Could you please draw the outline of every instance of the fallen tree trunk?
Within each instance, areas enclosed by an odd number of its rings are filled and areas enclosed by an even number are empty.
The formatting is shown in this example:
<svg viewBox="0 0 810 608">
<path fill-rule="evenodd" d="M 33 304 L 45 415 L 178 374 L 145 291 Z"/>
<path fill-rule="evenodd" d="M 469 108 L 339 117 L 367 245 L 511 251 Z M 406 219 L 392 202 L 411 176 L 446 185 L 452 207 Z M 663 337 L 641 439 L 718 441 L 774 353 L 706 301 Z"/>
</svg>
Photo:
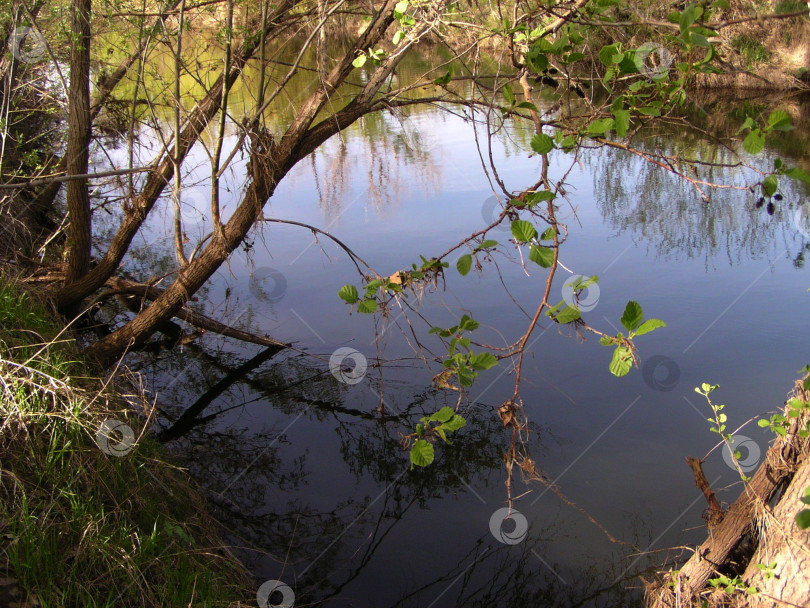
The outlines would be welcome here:
<svg viewBox="0 0 810 608">
<path fill-rule="evenodd" d="M 765 603 L 750 603 L 757 594 L 750 594 L 741 587 L 733 604 L 725 591 L 721 590 L 715 600 L 706 602 L 714 587 L 706 588 L 709 579 L 732 571 L 730 556 L 744 539 L 751 536 L 757 545 L 755 555 L 765 559 L 767 555 L 784 555 L 778 548 L 786 544 L 789 536 L 785 535 L 780 539 L 769 536 L 777 520 L 783 529 L 791 532 L 790 539 L 799 541 L 788 549 L 795 555 L 804 555 L 804 560 L 796 560 L 797 565 L 810 564 L 808 540 L 792 533 L 793 518 L 800 509 L 788 498 L 796 493 L 795 483 L 780 497 L 779 492 L 789 484 L 805 461 L 810 445 L 810 439 L 800 436 L 799 431 L 808 427 L 808 415 L 793 418 L 785 435 L 776 437 L 765 458 L 740 495 L 724 514 L 722 520 L 710 530 L 710 534 L 679 571 L 662 573 L 659 581 L 647 588 L 647 608 L 688 608 L 694 606 L 770 606 L 777 605 L 772 598 Z M 747 565 L 742 581 L 750 587 L 749 578 L 764 586 L 764 576 L 754 577 L 754 571 L 764 572 L 752 558 Z M 804 582 L 790 591 L 774 587 L 773 592 L 786 596 L 797 594 L 806 598 L 810 589 Z M 801 380 L 796 386 L 793 395 L 805 402 L 810 398 L 810 394 L 803 390 Z M 786 587 L 794 588 L 794 580 L 785 580 L 780 583 Z M 778 503 L 773 510 L 770 503 L 778 497 Z M 794 605 L 807 606 L 809 602 L 805 601 Z M 802 473 L 810 476 L 810 470 Z"/>
<path fill-rule="evenodd" d="M 761 541 L 750 562 L 743 577 L 747 585 L 757 587 L 758 593 L 748 597 L 748 605 L 752 608 L 763 608 L 777 605 L 806 607 L 810 605 L 810 528 L 803 530 L 798 527 L 794 516 L 807 506 L 800 501 L 810 483 L 810 461 L 806 459 L 776 507 L 771 511 L 766 509 L 758 518 L 759 537 Z"/>
<path fill-rule="evenodd" d="M 200 329 L 208 331 L 239 340 L 281 350 L 292 345 L 266 336 L 262 336 L 232 327 L 193 310 L 184 305 L 174 316 Z M 120 294 L 128 294 L 152 301 L 157 299 L 166 291 L 160 288 L 113 277 L 107 281 L 106 285 L 112 289 L 111 295 Z"/>
</svg>

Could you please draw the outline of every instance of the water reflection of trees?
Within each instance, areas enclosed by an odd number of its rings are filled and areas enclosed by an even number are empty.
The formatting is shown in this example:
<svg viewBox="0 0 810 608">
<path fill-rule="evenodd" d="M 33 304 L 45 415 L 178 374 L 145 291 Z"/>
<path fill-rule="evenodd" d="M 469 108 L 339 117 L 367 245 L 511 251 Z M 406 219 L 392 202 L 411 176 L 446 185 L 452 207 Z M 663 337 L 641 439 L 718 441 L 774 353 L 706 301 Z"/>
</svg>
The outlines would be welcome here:
<svg viewBox="0 0 810 608">
<path fill-rule="evenodd" d="M 532 526 L 530 538 L 516 546 L 501 545 L 491 536 L 451 538 L 432 527 L 408 544 L 406 560 L 414 560 L 412 576 L 404 563 L 399 595 L 376 589 L 370 575 L 395 553 L 396 532 L 412 514 L 450 496 L 467 493 L 491 472 L 501 469 L 507 438 L 485 406 L 470 405 L 466 413 L 471 424 L 449 445 L 443 445 L 433 466 L 410 471 L 396 430 L 411 427 L 422 413 L 438 408 L 437 393 L 386 380 L 386 388 L 397 392 L 396 410 L 382 415 L 356 407 L 353 393 L 309 357 L 259 354 L 246 359 L 243 353 L 213 352 L 208 348 L 188 344 L 184 353 L 165 351 L 160 368 L 172 371 L 154 381 L 165 387 L 159 394 L 163 434 L 179 461 L 207 491 L 216 516 L 226 527 L 238 554 L 254 572 L 268 572 L 267 578 L 280 578 L 295 588 L 297 605 L 322 605 L 345 600 L 353 582 L 371 587 L 365 595 L 386 597 L 374 605 L 406 606 L 495 605 L 533 606 L 630 605 L 637 597 L 612 581 L 621 573 L 601 556 L 565 572 L 546 555 L 555 535 L 556 521 L 547 522 L 542 530 Z M 302 424 L 325 424 L 334 429 L 342 458 L 360 490 L 348 490 L 343 498 L 321 496 L 317 488 L 309 487 L 313 474 L 310 449 L 296 449 L 284 432 L 284 424 L 300 415 Z M 424 555 L 439 543 L 449 543 L 462 550 L 455 562 L 438 565 L 434 555 Z M 253 403 L 285 415 L 284 422 L 265 422 L 275 417 L 262 414 L 260 427 L 249 421 L 246 405 Z M 178 430 L 175 424 L 193 410 L 192 423 Z M 424 562 L 435 565 L 425 577 Z M 181 373 L 183 382 L 170 384 Z"/>
<path fill-rule="evenodd" d="M 647 242 L 658 255 L 669 258 L 703 259 L 708 267 L 713 264 L 712 258 L 721 255 L 733 264 L 747 258 L 773 257 L 787 250 L 799 266 L 804 262 L 805 241 L 793 221 L 794 211 L 804 203 L 810 190 L 807 185 L 782 177 L 779 183 L 782 201 L 773 200 L 773 215 L 768 213 L 766 204 L 756 205 L 760 193 L 748 170 L 743 169 L 739 142 L 728 138 L 728 133 L 736 133 L 747 115 L 763 121 L 772 110 L 781 109 L 790 113 L 796 128 L 789 133 L 768 137 L 764 157 L 749 160 L 756 167 L 771 172 L 775 158 L 780 157 L 787 166 L 809 167 L 806 153 L 808 126 L 810 122 L 810 100 L 803 98 L 768 97 L 760 94 L 730 104 L 727 96 L 713 92 L 693 92 L 681 122 L 672 125 L 667 132 L 640 132 L 633 141 L 637 148 L 679 158 L 693 158 L 701 161 L 694 178 L 743 188 L 712 189 L 703 187 L 712 201 L 704 203 L 695 187 L 658 166 L 626 151 L 604 149 L 585 155 L 583 160 L 593 177 L 597 205 L 605 218 L 617 232 L 627 231 Z M 744 188 L 754 185 L 754 191 Z"/>
<path fill-rule="evenodd" d="M 792 219 L 794 211 L 802 200 L 801 187 L 784 179 L 781 188 L 784 198 L 771 217 L 764 206 L 756 208 L 758 196 L 745 189 L 722 189 L 711 192 L 711 202 L 705 204 L 692 185 L 631 153 L 621 150 L 601 150 L 596 154 L 589 154 L 583 161 L 593 175 L 596 203 L 605 220 L 618 232 L 628 232 L 647 242 L 657 255 L 667 258 L 703 259 L 707 266 L 713 266 L 718 255 L 735 264 L 746 258 L 757 259 L 776 255 L 785 250 L 800 251 L 803 246 Z M 731 170 L 725 170 L 722 177 L 713 172 L 700 178 L 740 186 L 747 185 Z M 723 148 L 713 147 L 711 154 L 699 156 L 716 163 L 735 163 L 733 155 Z M 648 144 L 667 154 L 688 154 L 661 136 Z"/>
</svg>

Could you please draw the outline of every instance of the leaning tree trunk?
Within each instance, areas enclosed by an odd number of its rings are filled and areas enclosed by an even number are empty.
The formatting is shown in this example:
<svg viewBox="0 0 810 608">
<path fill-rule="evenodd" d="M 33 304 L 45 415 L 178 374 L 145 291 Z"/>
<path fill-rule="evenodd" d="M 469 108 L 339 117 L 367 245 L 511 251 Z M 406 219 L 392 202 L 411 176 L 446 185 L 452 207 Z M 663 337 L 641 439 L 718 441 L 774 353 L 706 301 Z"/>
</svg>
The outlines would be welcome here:
<svg viewBox="0 0 810 608">
<path fill-rule="evenodd" d="M 377 44 L 393 21 L 393 14 L 396 0 L 387 0 L 354 44 L 352 50 L 346 53 L 301 108 L 281 139 L 277 141 L 268 133 L 255 130 L 251 135 L 252 146 L 248 171 L 250 182 L 242 201 L 222 229 L 214 232 L 210 241 L 201 254 L 180 270 L 178 277 L 152 304 L 124 326 L 92 345 L 89 352 L 104 364 L 110 363 L 129 349 L 142 345 L 160 325 L 176 314 L 196 291 L 200 289 L 244 239 L 260 218 L 264 205 L 286 173 L 315 146 L 319 145 L 334 133 L 348 126 L 351 122 L 343 123 L 327 120 L 312 128 L 312 123 L 353 69 L 352 62 L 358 53 Z M 374 107 L 374 96 L 389 74 L 393 71 L 404 53 L 400 52 L 383 62 L 366 85 L 349 105 L 362 108 L 355 117 L 360 116 Z M 329 127 L 324 131 L 317 128 L 325 122 Z"/>
</svg>

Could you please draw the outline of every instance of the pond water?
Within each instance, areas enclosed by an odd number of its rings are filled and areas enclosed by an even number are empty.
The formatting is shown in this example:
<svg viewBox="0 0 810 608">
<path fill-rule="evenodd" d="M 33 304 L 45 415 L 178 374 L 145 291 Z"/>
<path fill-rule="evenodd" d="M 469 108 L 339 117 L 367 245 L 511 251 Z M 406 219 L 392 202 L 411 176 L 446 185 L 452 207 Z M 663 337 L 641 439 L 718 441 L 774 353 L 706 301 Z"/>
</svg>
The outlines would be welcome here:
<svg viewBox="0 0 810 608">
<path fill-rule="evenodd" d="M 704 501 L 683 458 L 706 455 L 717 443 L 706 419 L 712 412 L 693 388 L 704 382 L 720 385 L 714 400 L 725 404 L 731 430 L 782 404 L 800 368 L 809 362 L 807 313 L 810 281 L 802 259 L 809 242 L 800 210 L 808 195 L 801 186 L 784 183 L 773 215 L 755 205 L 758 194 L 736 189 L 717 190 L 706 205 L 693 186 L 623 150 L 584 150 L 566 180 L 567 200 L 560 202 L 560 216 L 569 229 L 551 299 L 562 299 L 562 283 L 573 273 L 600 277 L 586 321 L 614 333 L 627 300 L 638 300 L 647 316 L 666 320 L 667 327 L 637 339 L 643 366 L 621 379 L 608 373 L 611 352 L 590 335 L 585 341 L 543 318 L 529 343 L 520 392 L 529 426 L 524 449 L 549 483 L 513 481 L 514 508 L 526 519 L 524 539 L 495 515 L 508 503 L 503 455 L 513 439 L 495 411 L 512 393 L 515 379 L 507 362 L 482 373 L 458 408 L 468 423 L 447 445 L 437 445 L 434 464 L 412 471 L 399 435 L 411 433 L 420 417 L 458 403 L 457 392 L 432 387 L 431 379 L 442 367 L 419 360 L 418 342 L 439 357 L 443 346 L 427 332 L 431 325 L 450 326 L 464 313 L 482 322 L 475 339 L 494 346 L 510 344 L 523 333 L 543 291 L 547 271 L 521 262 L 506 229 L 491 232 L 503 249 L 464 278 L 451 266 L 436 287 L 408 300 L 413 310 L 393 308 L 387 318 L 354 313 L 336 296 L 341 285 L 361 283 L 354 265 L 338 245 L 299 226 L 266 222 L 197 299 L 195 306 L 221 321 L 294 343 L 294 348 L 269 358 L 261 349 L 210 336 L 150 359 L 132 358 L 158 399 L 163 436 L 207 493 L 237 552 L 261 582 L 275 579 L 291 587 L 297 606 L 639 606 L 642 591 L 634 575 L 679 556 L 666 548 L 698 543 L 705 537 Z M 330 232 L 384 276 L 441 253 L 484 225 L 498 204 L 481 162 L 472 125 L 463 115 L 429 108 L 366 118 L 326 144 L 287 176 L 265 209 L 266 216 L 306 223 Z M 526 126 L 514 125 L 492 139 L 492 154 L 501 179 L 515 192 L 537 181 L 541 161 L 528 155 Z M 170 204 L 140 237 L 129 270 L 141 280 L 171 266 Z M 187 233 L 192 243 L 207 231 L 206 155 L 198 148 L 189 161 L 186 193 Z M 638 139 L 639 146 L 720 162 L 734 159 L 721 147 L 676 128 Z M 340 383 L 329 371 L 330 355 L 347 346 L 366 357 L 369 370 L 358 384 Z M 740 489 L 739 477 L 716 448 L 704 462 L 708 480 L 729 503 Z M 806 144 L 795 131 L 768 148 L 756 166 L 771 167 L 774 156 L 806 168 Z M 769 434 L 751 422 L 738 431 L 744 463 L 754 465 L 766 449 Z M 236 161 L 226 177 L 226 214 L 234 207 L 243 184 L 244 161 Z M 705 167 L 703 178 L 744 186 L 751 172 Z M 726 99 L 699 101 L 706 118 L 735 120 Z M 557 180 L 573 164 L 571 154 L 552 153 L 550 175 Z M 154 144 L 145 132 L 140 141 L 144 157 Z"/>
</svg>

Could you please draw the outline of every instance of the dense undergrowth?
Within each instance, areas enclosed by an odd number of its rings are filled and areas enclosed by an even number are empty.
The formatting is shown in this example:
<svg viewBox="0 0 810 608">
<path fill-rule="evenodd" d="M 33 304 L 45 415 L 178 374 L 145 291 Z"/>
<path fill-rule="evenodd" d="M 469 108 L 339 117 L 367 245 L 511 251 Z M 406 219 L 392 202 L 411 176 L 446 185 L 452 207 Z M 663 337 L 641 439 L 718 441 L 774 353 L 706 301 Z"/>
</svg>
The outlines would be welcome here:
<svg viewBox="0 0 810 608">
<path fill-rule="evenodd" d="M 72 336 L 60 332 L 60 325 L 47 303 L 7 276 L 0 276 L 0 390 L 2 394 L 2 426 L 0 430 L 0 567 L 4 572 L 6 585 L 0 588 L 0 606 L 16 601 L 19 606 L 225 606 L 250 596 L 248 578 L 236 560 L 223 550 L 201 500 L 185 473 L 167 463 L 164 448 L 143 431 L 147 417 L 141 397 L 123 395 L 91 374 Z M 124 421 L 134 431 L 135 445 L 115 456 L 104 452 L 96 441 L 100 425 L 109 418 Z M 110 446 L 122 439 L 113 434 Z"/>
</svg>

